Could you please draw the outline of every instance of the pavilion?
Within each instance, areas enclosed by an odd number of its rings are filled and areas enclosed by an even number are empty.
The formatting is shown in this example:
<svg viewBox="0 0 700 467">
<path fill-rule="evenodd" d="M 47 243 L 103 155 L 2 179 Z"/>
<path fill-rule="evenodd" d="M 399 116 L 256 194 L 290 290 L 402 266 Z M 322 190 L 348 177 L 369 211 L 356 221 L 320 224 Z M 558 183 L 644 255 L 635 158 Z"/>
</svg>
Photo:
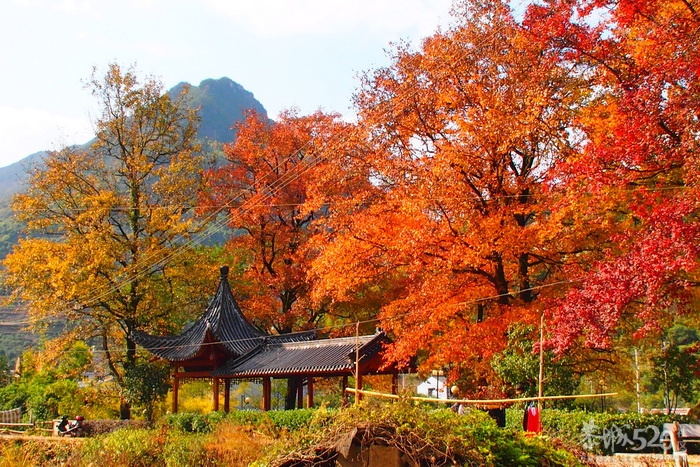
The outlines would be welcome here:
<svg viewBox="0 0 700 467">
<path fill-rule="evenodd" d="M 213 390 L 213 411 L 219 410 L 220 384 L 224 386 L 224 412 L 230 411 L 230 388 L 232 383 L 244 380 L 262 381 L 262 410 L 271 410 L 271 379 L 286 379 L 294 382 L 289 387 L 296 388 L 296 407 L 303 407 L 303 385 L 307 387 L 307 407 L 313 406 L 313 382 L 315 377 L 341 377 L 343 391 L 347 387 L 348 377 L 357 374 L 357 385 L 361 388 L 362 375 L 392 374 L 392 389 L 396 393 L 398 376 L 397 366 L 384 366 L 382 356 L 384 345 L 392 341 L 380 331 L 372 335 L 326 339 L 318 339 L 316 330 L 277 335 L 266 334 L 246 320 L 231 291 L 228 281 L 229 268 L 224 265 L 215 296 L 202 316 L 177 336 L 154 336 L 136 331 L 131 335 L 135 342 L 157 357 L 167 360 L 173 369 L 173 384 L 172 413 L 178 412 L 178 389 L 182 381 L 192 379 L 211 379 Z"/>
</svg>

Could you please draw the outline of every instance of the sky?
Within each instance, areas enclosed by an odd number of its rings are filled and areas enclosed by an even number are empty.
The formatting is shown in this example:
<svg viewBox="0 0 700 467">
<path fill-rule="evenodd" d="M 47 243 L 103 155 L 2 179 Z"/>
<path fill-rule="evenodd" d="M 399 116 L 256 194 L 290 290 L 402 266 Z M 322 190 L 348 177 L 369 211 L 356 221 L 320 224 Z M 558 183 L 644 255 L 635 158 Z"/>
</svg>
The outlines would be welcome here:
<svg viewBox="0 0 700 467">
<path fill-rule="evenodd" d="M 3 64 L 0 80 L 0 168 L 16 162 L 33 153 L 87 142 L 92 136 L 91 119 L 98 114 L 96 100 L 84 86 L 96 67 L 102 76 L 111 62 L 126 67 L 134 64 L 140 76 L 153 75 L 168 89 L 183 81 L 195 85 L 206 79 L 228 77 L 254 94 L 274 119 L 282 110 L 295 107 L 304 115 L 320 109 L 352 118 L 352 96 L 359 86 L 359 74 L 390 64 L 388 53 L 393 43 L 403 40 L 418 49 L 421 39 L 450 26 L 450 0 L 0 0 L 0 54 Z"/>
</svg>

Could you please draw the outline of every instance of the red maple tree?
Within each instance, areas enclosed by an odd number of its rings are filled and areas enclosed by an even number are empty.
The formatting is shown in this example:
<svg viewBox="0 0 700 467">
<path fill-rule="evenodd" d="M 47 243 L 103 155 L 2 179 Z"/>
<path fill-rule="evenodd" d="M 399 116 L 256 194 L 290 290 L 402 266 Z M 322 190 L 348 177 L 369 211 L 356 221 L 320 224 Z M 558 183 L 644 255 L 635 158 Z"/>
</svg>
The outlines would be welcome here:
<svg viewBox="0 0 700 467">
<path fill-rule="evenodd" d="M 578 73 L 586 75 L 595 94 L 587 106 L 581 122 L 590 140 L 583 152 L 553 173 L 551 184 L 568 189 L 569 204 L 578 204 L 582 193 L 588 193 L 595 203 L 584 208 L 593 219 L 602 219 L 614 212 L 615 227 L 611 228 L 600 254 L 592 261 L 571 263 L 566 273 L 580 280 L 566 295 L 553 303 L 553 326 L 558 330 L 552 341 L 560 351 L 570 347 L 582 336 L 587 345 L 605 347 L 622 330 L 645 332 L 658 329 L 684 308 L 688 295 L 696 284 L 697 261 L 700 245 L 700 225 L 698 221 L 698 165 L 700 72 L 700 16 L 694 3 L 685 0 L 555 1 L 530 7 L 525 23 L 532 36 L 560 55 L 562 62 L 575 65 Z"/>
</svg>

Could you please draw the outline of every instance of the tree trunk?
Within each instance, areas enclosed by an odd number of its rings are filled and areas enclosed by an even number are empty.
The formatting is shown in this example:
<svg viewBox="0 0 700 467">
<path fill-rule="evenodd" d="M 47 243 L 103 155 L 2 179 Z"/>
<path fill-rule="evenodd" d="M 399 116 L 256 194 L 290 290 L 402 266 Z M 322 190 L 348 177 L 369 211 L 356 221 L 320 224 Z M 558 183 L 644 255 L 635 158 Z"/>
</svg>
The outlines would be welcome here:
<svg viewBox="0 0 700 467">
<path fill-rule="evenodd" d="M 119 413 L 120 411 L 120 419 L 125 420 L 129 420 L 131 417 L 131 406 L 129 402 L 125 399 L 121 399 L 120 404 Z"/>
<path fill-rule="evenodd" d="M 529 281 L 529 253 L 523 253 L 518 257 L 520 288 L 519 296 L 525 303 L 529 303 L 533 302 L 535 297 L 533 292 L 531 289 L 531 285 Z"/>
<path fill-rule="evenodd" d="M 287 390 L 285 396 L 285 410 L 292 410 L 296 408 L 296 404 L 298 388 L 301 382 L 300 378 L 291 377 L 287 379 Z"/>
</svg>

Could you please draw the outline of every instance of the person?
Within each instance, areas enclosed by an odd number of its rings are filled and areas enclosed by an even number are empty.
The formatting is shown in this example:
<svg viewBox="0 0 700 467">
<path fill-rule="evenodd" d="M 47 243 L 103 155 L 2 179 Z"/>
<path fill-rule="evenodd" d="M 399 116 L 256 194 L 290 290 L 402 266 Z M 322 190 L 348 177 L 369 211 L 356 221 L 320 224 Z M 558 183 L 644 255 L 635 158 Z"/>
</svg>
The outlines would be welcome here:
<svg viewBox="0 0 700 467">
<path fill-rule="evenodd" d="M 530 401 L 532 402 L 527 403 L 525 408 L 525 412 L 523 420 L 523 428 L 525 432 L 541 433 L 540 414 L 539 409 L 537 405 L 534 401 Z"/>
<path fill-rule="evenodd" d="M 456 402 L 451 406 L 451 410 L 461 415 L 463 415 L 465 411 L 465 407 L 464 403 Z M 454 385 L 450 389 L 452 397 L 453 396 L 458 397 L 460 393 L 458 386 Z"/>
<path fill-rule="evenodd" d="M 506 427 L 506 409 L 503 407 L 497 406 L 499 407 L 490 407 L 486 409 L 487 414 L 496 421 L 498 427 L 502 428 Z"/>
<path fill-rule="evenodd" d="M 58 426 L 57 427 L 58 432 L 60 433 L 64 433 L 67 431 L 69 422 L 68 421 L 68 416 L 64 415 L 61 420 Z"/>
<path fill-rule="evenodd" d="M 69 422 L 68 418 L 65 414 L 61 420 L 61 421 L 57 427 L 58 434 L 65 436 L 79 437 L 83 435 L 83 423 L 84 417 L 77 415 L 74 422 Z"/>
</svg>

